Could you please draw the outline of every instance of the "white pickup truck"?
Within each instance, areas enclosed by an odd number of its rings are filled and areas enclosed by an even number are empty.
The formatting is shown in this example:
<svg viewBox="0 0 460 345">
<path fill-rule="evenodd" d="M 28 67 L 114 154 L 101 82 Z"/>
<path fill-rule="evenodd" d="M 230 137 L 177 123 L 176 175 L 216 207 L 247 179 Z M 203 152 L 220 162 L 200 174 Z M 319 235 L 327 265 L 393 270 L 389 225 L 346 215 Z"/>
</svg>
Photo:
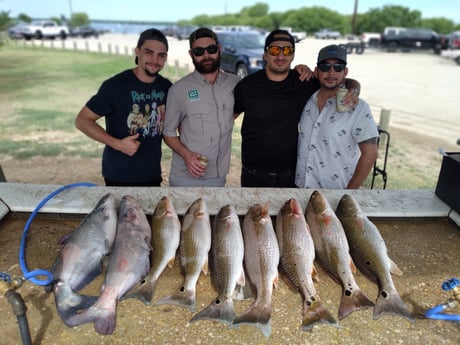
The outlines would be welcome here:
<svg viewBox="0 0 460 345">
<path fill-rule="evenodd" d="M 304 40 L 307 37 L 306 32 L 294 32 L 292 28 L 290 27 L 280 27 L 280 29 L 288 31 L 294 38 L 296 42 L 296 43 L 302 41 L 300 40 Z"/>
<path fill-rule="evenodd" d="M 57 38 L 66 39 L 69 34 L 69 30 L 67 26 L 58 25 L 55 21 L 37 21 L 23 27 L 23 37 L 27 40 L 34 39 L 44 39 L 46 38 L 53 39 Z"/>
</svg>

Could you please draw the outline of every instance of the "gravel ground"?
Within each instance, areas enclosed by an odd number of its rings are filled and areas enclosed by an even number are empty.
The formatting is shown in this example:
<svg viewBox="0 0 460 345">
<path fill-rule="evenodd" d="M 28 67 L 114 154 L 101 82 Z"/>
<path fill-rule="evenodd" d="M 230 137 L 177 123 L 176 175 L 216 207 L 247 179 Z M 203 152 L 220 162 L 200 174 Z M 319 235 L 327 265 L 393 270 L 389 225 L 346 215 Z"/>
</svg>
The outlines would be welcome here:
<svg viewBox="0 0 460 345">
<path fill-rule="evenodd" d="M 53 296 L 46 293 L 43 288 L 27 282 L 18 291 L 23 297 L 28 309 L 27 313 L 33 343 L 42 345 L 101 344 L 240 344 L 381 344 L 432 345 L 460 343 L 460 323 L 424 319 L 423 314 L 426 309 L 445 302 L 452 297 L 451 292 L 442 291 L 440 284 L 458 274 L 460 232 L 445 220 L 404 221 L 375 221 L 386 242 L 390 256 L 405 274 L 393 278 L 395 285 L 406 304 L 416 317 L 415 324 L 397 316 L 384 315 L 378 320 L 372 320 L 372 309 L 356 311 L 342 320 L 338 328 L 323 324 L 314 327 L 310 333 L 300 330 L 301 316 L 301 296 L 291 290 L 281 280 L 273 294 L 272 333 L 267 339 L 255 328 L 243 325 L 236 329 L 228 329 L 223 323 L 208 321 L 187 322 L 195 313 L 175 306 L 147 306 L 136 300 L 126 300 L 119 303 L 117 309 L 117 326 L 113 335 L 103 336 L 96 333 L 91 323 L 73 328 L 66 327 L 57 315 Z M 47 218 L 43 216 L 35 219 L 29 231 L 27 251 L 25 255 L 29 269 L 50 267 L 59 251 L 57 241 L 79 224 L 81 218 Z M 11 215 L 0 222 L 0 266 L 14 277 L 20 276 L 20 269 L 17 264 L 17 255 L 22 230 L 26 220 L 23 216 Z M 11 307 L 1 293 L 0 298 L 0 322 L 3 326 L 0 344 L 20 344 L 18 326 Z M 323 302 L 333 315 L 337 314 L 341 288 L 334 282 L 316 265 L 319 270 L 320 280 L 315 286 Z M 177 259 L 173 269 L 166 269 L 160 278 L 153 301 L 173 292 L 182 284 Z M 206 307 L 217 294 L 211 285 L 209 276 L 201 275 L 197 287 L 197 312 Z M 355 280 L 372 301 L 377 297 L 377 287 L 358 272 Z M 242 313 L 250 305 L 250 301 L 235 301 L 236 314 Z M 98 279 L 83 292 L 97 294 L 102 279 Z M 459 307 L 449 311 L 459 315 Z"/>
</svg>

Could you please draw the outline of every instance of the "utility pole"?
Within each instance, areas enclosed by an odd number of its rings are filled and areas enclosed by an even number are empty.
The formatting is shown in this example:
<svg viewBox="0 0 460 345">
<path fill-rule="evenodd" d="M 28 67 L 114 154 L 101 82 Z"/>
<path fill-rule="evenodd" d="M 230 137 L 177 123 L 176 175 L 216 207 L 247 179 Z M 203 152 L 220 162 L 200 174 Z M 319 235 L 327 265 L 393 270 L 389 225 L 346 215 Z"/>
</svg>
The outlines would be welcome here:
<svg viewBox="0 0 460 345">
<path fill-rule="evenodd" d="M 358 0 L 355 0 L 354 3 L 354 9 L 352 19 L 352 34 L 355 35 L 356 35 L 356 22 L 357 16 L 358 4 Z"/>
<path fill-rule="evenodd" d="M 72 17 L 73 12 L 72 5 L 72 0 L 68 0 L 69 4 L 70 17 L 69 19 L 73 18 Z"/>
</svg>

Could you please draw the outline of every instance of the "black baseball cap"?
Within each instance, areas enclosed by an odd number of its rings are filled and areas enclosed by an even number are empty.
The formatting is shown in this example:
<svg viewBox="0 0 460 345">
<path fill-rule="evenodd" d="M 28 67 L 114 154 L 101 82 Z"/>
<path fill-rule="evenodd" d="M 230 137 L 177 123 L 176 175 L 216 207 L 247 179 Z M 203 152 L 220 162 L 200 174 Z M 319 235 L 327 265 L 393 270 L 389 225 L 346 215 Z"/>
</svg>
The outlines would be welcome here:
<svg viewBox="0 0 460 345">
<path fill-rule="evenodd" d="M 189 39 L 189 44 L 191 49 L 193 44 L 193 43 L 197 40 L 201 38 L 210 38 L 216 41 L 216 44 L 219 44 L 217 36 L 213 31 L 207 28 L 203 27 L 201 27 L 196 30 L 190 34 Z"/>
<path fill-rule="evenodd" d="M 274 41 L 286 41 L 291 43 L 294 48 L 295 46 L 295 40 L 294 38 L 288 31 L 280 29 L 276 29 L 271 32 L 266 38 L 265 43 L 265 47 L 263 48 L 267 49 Z"/>
<path fill-rule="evenodd" d="M 337 59 L 343 61 L 345 64 L 347 61 L 347 54 L 346 49 L 342 47 L 337 45 L 328 45 L 320 50 L 318 57 L 317 63 L 319 63 L 325 60 L 330 59 Z"/>
<path fill-rule="evenodd" d="M 166 46 L 166 52 L 169 49 L 168 42 L 165 36 L 160 30 L 153 28 L 143 31 L 140 35 L 137 44 L 137 48 L 141 47 L 145 41 L 150 40 L 154 40 L 158 41 L 162 43 Z M 138 63 L 138 58 L 136 55 L 135 62 L 137 66 Z"/>
</svg>

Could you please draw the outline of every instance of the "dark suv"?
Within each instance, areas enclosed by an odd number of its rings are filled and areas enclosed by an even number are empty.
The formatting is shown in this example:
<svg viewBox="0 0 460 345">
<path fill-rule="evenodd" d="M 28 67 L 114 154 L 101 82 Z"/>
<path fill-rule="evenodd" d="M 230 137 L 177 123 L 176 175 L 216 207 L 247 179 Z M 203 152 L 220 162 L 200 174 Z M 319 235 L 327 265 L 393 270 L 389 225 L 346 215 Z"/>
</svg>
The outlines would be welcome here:
<svg viewBox="0 0 460 345">
<path fill-rule="evenodd" d="M 398 51 L 396 50 L 408 51 L 417 49 L 426 50 L 433 50 L 436 54 L 440 53 L 442 46 L 441 37 L 435 32 L 430 29 L 422 28 L 387 28 L 383 34 L 381 40 L 381 44 L 384 49 L 388 51 Z"/>
<path fill-rule="evenodd" d="M 223 31 L 221 32 L 217 32 L 219 43 L 222 48 L 221 53 L 221 68 L 225 71 L 235 74 L 242 78 L 259 70 L 264 67 L 263 59 L 264 47 L 264 35 L 256 31 L 241 31 L 229 32 Z"/>
</svg>

